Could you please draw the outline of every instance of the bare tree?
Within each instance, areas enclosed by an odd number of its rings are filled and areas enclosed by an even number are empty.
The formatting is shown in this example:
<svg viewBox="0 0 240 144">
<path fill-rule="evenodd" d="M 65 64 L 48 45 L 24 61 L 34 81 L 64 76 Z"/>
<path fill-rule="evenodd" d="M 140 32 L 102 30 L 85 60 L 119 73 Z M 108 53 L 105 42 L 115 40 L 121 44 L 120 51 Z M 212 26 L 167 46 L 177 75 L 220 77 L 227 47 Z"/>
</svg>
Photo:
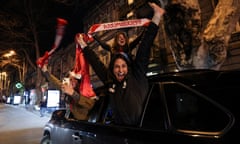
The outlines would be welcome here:
<svg viewBox="0 0 240 144">
<path fill-rule="evenodd" d="M 41 90 L 40 92 L 41 86 L 40 88 L 42 78 L 41 71 L 37 68 L 35 63 L 37 58 L 40 57 L 40 51 L 39 36 L 43 31 L 42 27 L 46 27 L 50 24 L 53 25 L 56 19 L 53 15 L 51 18 L 45 16 L 49 11 L 49 4 L 48 0 L 24 0 L 23 2 L 11 1 L 15 3 L 11 3 L 13 9 L 5 9 L 0 12 L 0 19 L 1 17 L 0 25 L 0 34 L 1 32 L 0 40 L 0 44 L 1 50 L 6 50 L 13 49 L 26 59 L 28 68 L 28 72 L 32 72 L 37 71 L 35 83 L 35 87 L 37 91 L 37 96 L 41 97 Z M 26 72 L 26 67 L 23 71 Z"/>
</svg>

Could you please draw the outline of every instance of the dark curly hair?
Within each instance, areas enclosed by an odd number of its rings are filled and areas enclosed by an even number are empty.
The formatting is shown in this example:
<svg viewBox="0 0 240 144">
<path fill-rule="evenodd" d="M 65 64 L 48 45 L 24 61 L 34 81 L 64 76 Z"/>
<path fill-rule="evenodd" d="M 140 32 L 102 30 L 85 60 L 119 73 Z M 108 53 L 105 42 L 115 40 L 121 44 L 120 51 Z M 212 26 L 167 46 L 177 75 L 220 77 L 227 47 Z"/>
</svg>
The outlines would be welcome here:
<svg viewBox="0 0 240 144">
<path fill-rule="evenodd" d="M 115 78 L 114 74 L 113 73 L 114 64 L 117 59 L 121 59 L 125 61 L 127 63 L 128 69 L 128 74 L 131 70 L 131 66 L 130 68 L 132 61 L 131 57 L 129 57 L 129 55 L 123 52 L 121 52 L 113 54 L 109 65 L 108 81 L 108 82 L 112 82 L 113 79 L 111 78 Z"/>
</svg>

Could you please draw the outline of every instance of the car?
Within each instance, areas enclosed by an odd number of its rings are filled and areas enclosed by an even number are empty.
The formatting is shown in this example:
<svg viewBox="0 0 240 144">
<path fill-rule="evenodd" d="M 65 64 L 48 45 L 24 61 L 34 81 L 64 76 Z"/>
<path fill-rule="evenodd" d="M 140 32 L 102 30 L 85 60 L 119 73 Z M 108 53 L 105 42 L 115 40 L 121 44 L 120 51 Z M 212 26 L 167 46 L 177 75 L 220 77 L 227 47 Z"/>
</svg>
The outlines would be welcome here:
<svg viewBox="0 0 240 144">
<path fill-rule="evenodd" d="M 227 144 L 240 143 L 239 137 L 240 131 L 240 105 L 238 101 L 238 97 L 240 93 L 240 71 L 235 70 L 231 71 L 197 70 L 185 70 L 185 71 L 162 73 L 149 76 L 149 92 L 144 105 L 140 123 L 136 126 L 118 125 L 111 122 L 107 115 L 107 104 L 108 106 L 107 96 L 102 96 L 94 107 L 88 121 L 82 121 L 66 118 L 65 115 L 66 110 L 62 109 L 54 111 L 50 119 L 45 126 L 43 130 L 43 134 L 41 144 L 51 143 L 54 144 L 126 144 L 157 144 L 161 143 L 178 144 Z"/>
</svg>

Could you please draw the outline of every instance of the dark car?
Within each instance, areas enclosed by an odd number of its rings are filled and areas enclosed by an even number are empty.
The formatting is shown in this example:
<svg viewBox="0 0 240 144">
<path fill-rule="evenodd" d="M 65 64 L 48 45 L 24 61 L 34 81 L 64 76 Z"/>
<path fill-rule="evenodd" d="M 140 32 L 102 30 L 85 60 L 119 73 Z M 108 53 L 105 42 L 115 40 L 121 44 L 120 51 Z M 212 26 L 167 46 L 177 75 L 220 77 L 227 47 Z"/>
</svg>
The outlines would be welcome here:
<svg viewBox="0 0 240 144">
<path fill-rule="evenodd" d="M 137 126 L 116 125 L 111 123 L 111 119 L 107 118 L 107 96 L 103 96 L 96 104 L 91 114 L 91 118 L 87 121 L 79 121 L 71 119 L 64 118 L 65 110 L 58 110 L 53 113 L 51 118 L 44 128 L 43 137 L 41 143 L 64 144 L 158 144 L 162 143 L 175 144 L 240 144 L 240 116 L 240 104 L 238 101 L 240 94 L 240 71 L 223 71 L 201 70 L 194 71 L 186 71 L 149 76 L 149 80 L 150 84 L 149 93 L 146 100 L 139 125 Z"/>
</svg>

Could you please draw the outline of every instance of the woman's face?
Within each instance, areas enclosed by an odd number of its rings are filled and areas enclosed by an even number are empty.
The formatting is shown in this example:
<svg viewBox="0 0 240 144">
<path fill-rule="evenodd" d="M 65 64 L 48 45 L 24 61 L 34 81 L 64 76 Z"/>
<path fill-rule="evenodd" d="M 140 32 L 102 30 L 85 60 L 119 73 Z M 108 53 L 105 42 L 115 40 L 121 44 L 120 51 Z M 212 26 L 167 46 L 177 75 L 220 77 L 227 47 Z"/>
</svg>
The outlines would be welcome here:
<svg viewBox="0 0 240 144">
<path fill-rule="evenodd" d="M 117 42 L 119 46 L 123 46 L 126 45 L 127 40 L 126 39 L 124 35 L 123 34 L 119 34 L 118 37 L 118 38 Z"/>
<path fill-rule="evenodd" d="M 128 66 L 126 62 L 126 61 L 121 58 L 119 58 L 115 60 L 113 68 L 113 73 L 118 81 L 120 82 L 124 79 L 128 72 Z"/>
</svg>

